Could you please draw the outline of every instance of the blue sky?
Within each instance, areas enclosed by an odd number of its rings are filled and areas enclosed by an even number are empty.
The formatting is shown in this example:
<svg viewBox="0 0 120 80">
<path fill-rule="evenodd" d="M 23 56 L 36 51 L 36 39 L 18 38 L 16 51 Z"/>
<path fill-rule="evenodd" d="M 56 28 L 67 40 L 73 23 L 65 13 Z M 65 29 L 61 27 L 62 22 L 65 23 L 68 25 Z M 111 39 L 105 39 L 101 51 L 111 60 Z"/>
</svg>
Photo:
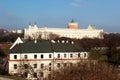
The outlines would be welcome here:
<svg viewBox="0 0 120 80">
<path fill-rule="evenodd" d="M 21 29 L 28 28 L 26 27 L 30 24 L 34 24 L 36 22 L 39 27 L 45 27 L 43 26 L 52 27 L 66 28 L 68 23 L 69 22 L 73 19 L 77 22 L 79 23 L 79 28 L 88 28 L 86 27 L 90 24 L 92 24 L 97 27 L 95 28 L 103 29 L 107 32 L 119 32 L 120 30 L 120 0 L 0 0 L 0 28 L 11 29 Z"/>
</svg>

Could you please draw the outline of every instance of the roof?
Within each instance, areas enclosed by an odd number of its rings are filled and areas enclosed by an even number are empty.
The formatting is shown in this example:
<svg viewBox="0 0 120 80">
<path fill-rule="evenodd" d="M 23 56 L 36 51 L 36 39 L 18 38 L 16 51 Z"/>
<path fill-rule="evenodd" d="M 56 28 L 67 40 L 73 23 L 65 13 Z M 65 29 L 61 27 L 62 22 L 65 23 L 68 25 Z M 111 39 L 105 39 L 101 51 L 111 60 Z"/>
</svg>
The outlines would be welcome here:
<svg viewBox="0 0 120 80">
<path fill-rule="evenodd" d="M 55 52 L 83 52 L 84 51 L 83 48 L 82 48 L 79 46 L 75 44 L 67 43 L 54 43 L 53 45 Z"/>
<path fill-rule="evenodd" d="M 10 48 L 10 53 L 45 53 L 60 52 L 84 52 L 83 47 L 82 49 L 79 45 L 70 43 L 66 43 L 58 42 L 60 43 L 56 42 L 54 43 L 49 40 L 39 40 L 41 41 L 37 41 L 36 43 L 33 41 L 29 41 L 24 43 L 16 44 L 11 50 Z"/>
</svg>

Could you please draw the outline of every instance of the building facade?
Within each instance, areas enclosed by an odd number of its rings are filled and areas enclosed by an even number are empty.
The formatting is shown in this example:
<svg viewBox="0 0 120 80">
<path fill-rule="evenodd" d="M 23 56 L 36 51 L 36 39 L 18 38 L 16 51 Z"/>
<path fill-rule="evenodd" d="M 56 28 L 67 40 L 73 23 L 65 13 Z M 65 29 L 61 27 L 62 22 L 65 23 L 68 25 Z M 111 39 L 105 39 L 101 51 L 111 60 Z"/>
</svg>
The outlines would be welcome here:
<svg viewBox="0 0 120 80">
<path fill-rule="evenodd" d="M 37 78 L 41 79 L 42 78 L 46 78 L 55 70 L 60 68 L 61 67 L 70 66 L 74 64 L 75 64 L 81 60 L 86 60 L 88 57 L 88 53 L 82 49 L 79 45 L 76 44 L 72 41 L 62 41 L 46 40 L 34 41 L 22 42 L 22 39 L 21 41 L 19 37 L 10 49 L 9 60 L 9 73 L 10 75 L 21 74 L 25 76 L 26 78 L 30 79 Z"/>
<path fill-rule="evenodd" d="M 37 25 L 31 26 L 33 25 L 29 25 L 29 27 L 25 29 L 24 30 L 24 38 L 26 39 L 30 38 L 33 39 L 37 38 L 35 39 L 39 38 L 39 36 L 43 39 L 50 39 L 50 34 L 54 34 L 58 36 L 59 37 L 65 37 L 70 38 L 74 39 L 72 38 L 76 39 L 89 38 L 96 38 L 103 39 L 104 37 L 103 38 L 104 34 L 104 30 L 102 29 L 94 29 L 96 28 L 92 25 L 89 25 L 87 29 L 78 29 L 78 23 L 76 23 L 72 20 L 69 24 L 68 22 L 68 28 L 48 28 L 46 27 L 42 28 L 38 28 Z"/>
</svg>

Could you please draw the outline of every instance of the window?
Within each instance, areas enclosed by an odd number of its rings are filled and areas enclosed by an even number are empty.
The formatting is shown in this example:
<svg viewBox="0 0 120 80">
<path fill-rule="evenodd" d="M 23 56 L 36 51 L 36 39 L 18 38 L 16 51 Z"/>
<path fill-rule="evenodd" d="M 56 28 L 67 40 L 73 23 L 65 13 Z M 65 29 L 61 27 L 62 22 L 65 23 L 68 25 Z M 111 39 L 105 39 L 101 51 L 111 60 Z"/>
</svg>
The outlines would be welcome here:
<svg viewBox="0 0 120 80">
<path fill-rule="evenodd" d="M 34 73 L 34 78 L 37 78 L 37 73 Z"/>
<path fill-rule="evenodd" d="M 57 54 L 57 58 L 60 58 L 60 54 Z"/>
<path fill-rule="evenodd" d="M 80 58 L 80 53 L 78 53 L 78 58 Z"/>
<path fill-rule="evenodd" d="M 62 64 L 64 65 L 65 68 L 67 65 L 67 63 Z"/>
<path fill-rule="evenodd" d="M 17 55 L 14 55 L 14 59 L 17 59 Z"/>
<path fill-rule="evenodd" d="M 60 63 L 57 63 L 57 67 L 60 67 Z"/>
<path fill-rule="evenodd" d="M 14 69 L 17 69 L 17 64 L 14 64 Z"/>
<path fill-rule="evenodd" d="M 43 62 L 41 65 L 41 68 L 45 67 L 44 66 Z"/>
<path fill-rule="evenodd" d="M 44 75 L 44 73 L 42 72 L 40 72 L 40 77 L 43 77 Z"/>
<path fill-rule="evenodd" d="M 66 54 L 64 54 L 64 58 L 66 58 Z"/>
<path fill-rule="evenodd" d="M 53 55 L 49 54 L 49 58 L 53 57 L 51 56 Z"/>
<path fill-rule="evenodd" d="M 28 64 L 24 64 L 24 68 L 27 69 L 28 68 Z"/>
<path fill-rule="evenodd" d="M 24 58 L 27 59 L 28 58 L 27 55 L 24 55 Z"/>
<path fill-rule="evenodd" d="M 37 55 L 34 55 L 34 59 L 38 58 L 37 57 Z"/>
<path fill-rule="evenodd" d="M 26 72 L 24 74 L 26 79 L 28 77 L 28 73 Z"/>
<path fill-rule="evenodd" d="M 34 64 L 34 68 L 37 68 L 37 64 Z"/>
<path fill-rule="evenodd" d="M 85 52 L 84 55 L 85 58 L 87 56 Z"/>
<path fill-rule="evenodd" d="M 49 71 L 51 71 L 51 67 L 49 67 Z"/>
<path fill-rule="evenodd" d="M 51 66 L 51 63 L 49 63 L 49 66 Z"/>
<path fill-rule="evenodd" d="M 44 56 L 45 55 L 41 54 L 41 58 L 44 58 Z"/>
<path fill-rule="evenodd" d="M 73 54 L 70 54 L 70 58 L 74 57 L 73 56 Z"/>
<path fill-rule="evenodd" d="M 52 80 L 52 78 L 51 74 L 48 74 L 48 79 Z"/>
</svg>

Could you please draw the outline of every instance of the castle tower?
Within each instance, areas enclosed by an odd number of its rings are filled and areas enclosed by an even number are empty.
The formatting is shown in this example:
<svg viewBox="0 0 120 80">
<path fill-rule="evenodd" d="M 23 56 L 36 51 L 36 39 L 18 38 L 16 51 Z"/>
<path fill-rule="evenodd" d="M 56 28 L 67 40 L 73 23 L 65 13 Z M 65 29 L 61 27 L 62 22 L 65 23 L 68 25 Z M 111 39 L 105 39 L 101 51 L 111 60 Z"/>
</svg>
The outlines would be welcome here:
<svg viewBox="0 0 120 80">
<path fill-rule="evenodd" d="M 78 29 L 78 23 L 74 22 L 73 18 L 72 20 L 69 24 L 68 22 L 68 29 Z"/>
</svg>

